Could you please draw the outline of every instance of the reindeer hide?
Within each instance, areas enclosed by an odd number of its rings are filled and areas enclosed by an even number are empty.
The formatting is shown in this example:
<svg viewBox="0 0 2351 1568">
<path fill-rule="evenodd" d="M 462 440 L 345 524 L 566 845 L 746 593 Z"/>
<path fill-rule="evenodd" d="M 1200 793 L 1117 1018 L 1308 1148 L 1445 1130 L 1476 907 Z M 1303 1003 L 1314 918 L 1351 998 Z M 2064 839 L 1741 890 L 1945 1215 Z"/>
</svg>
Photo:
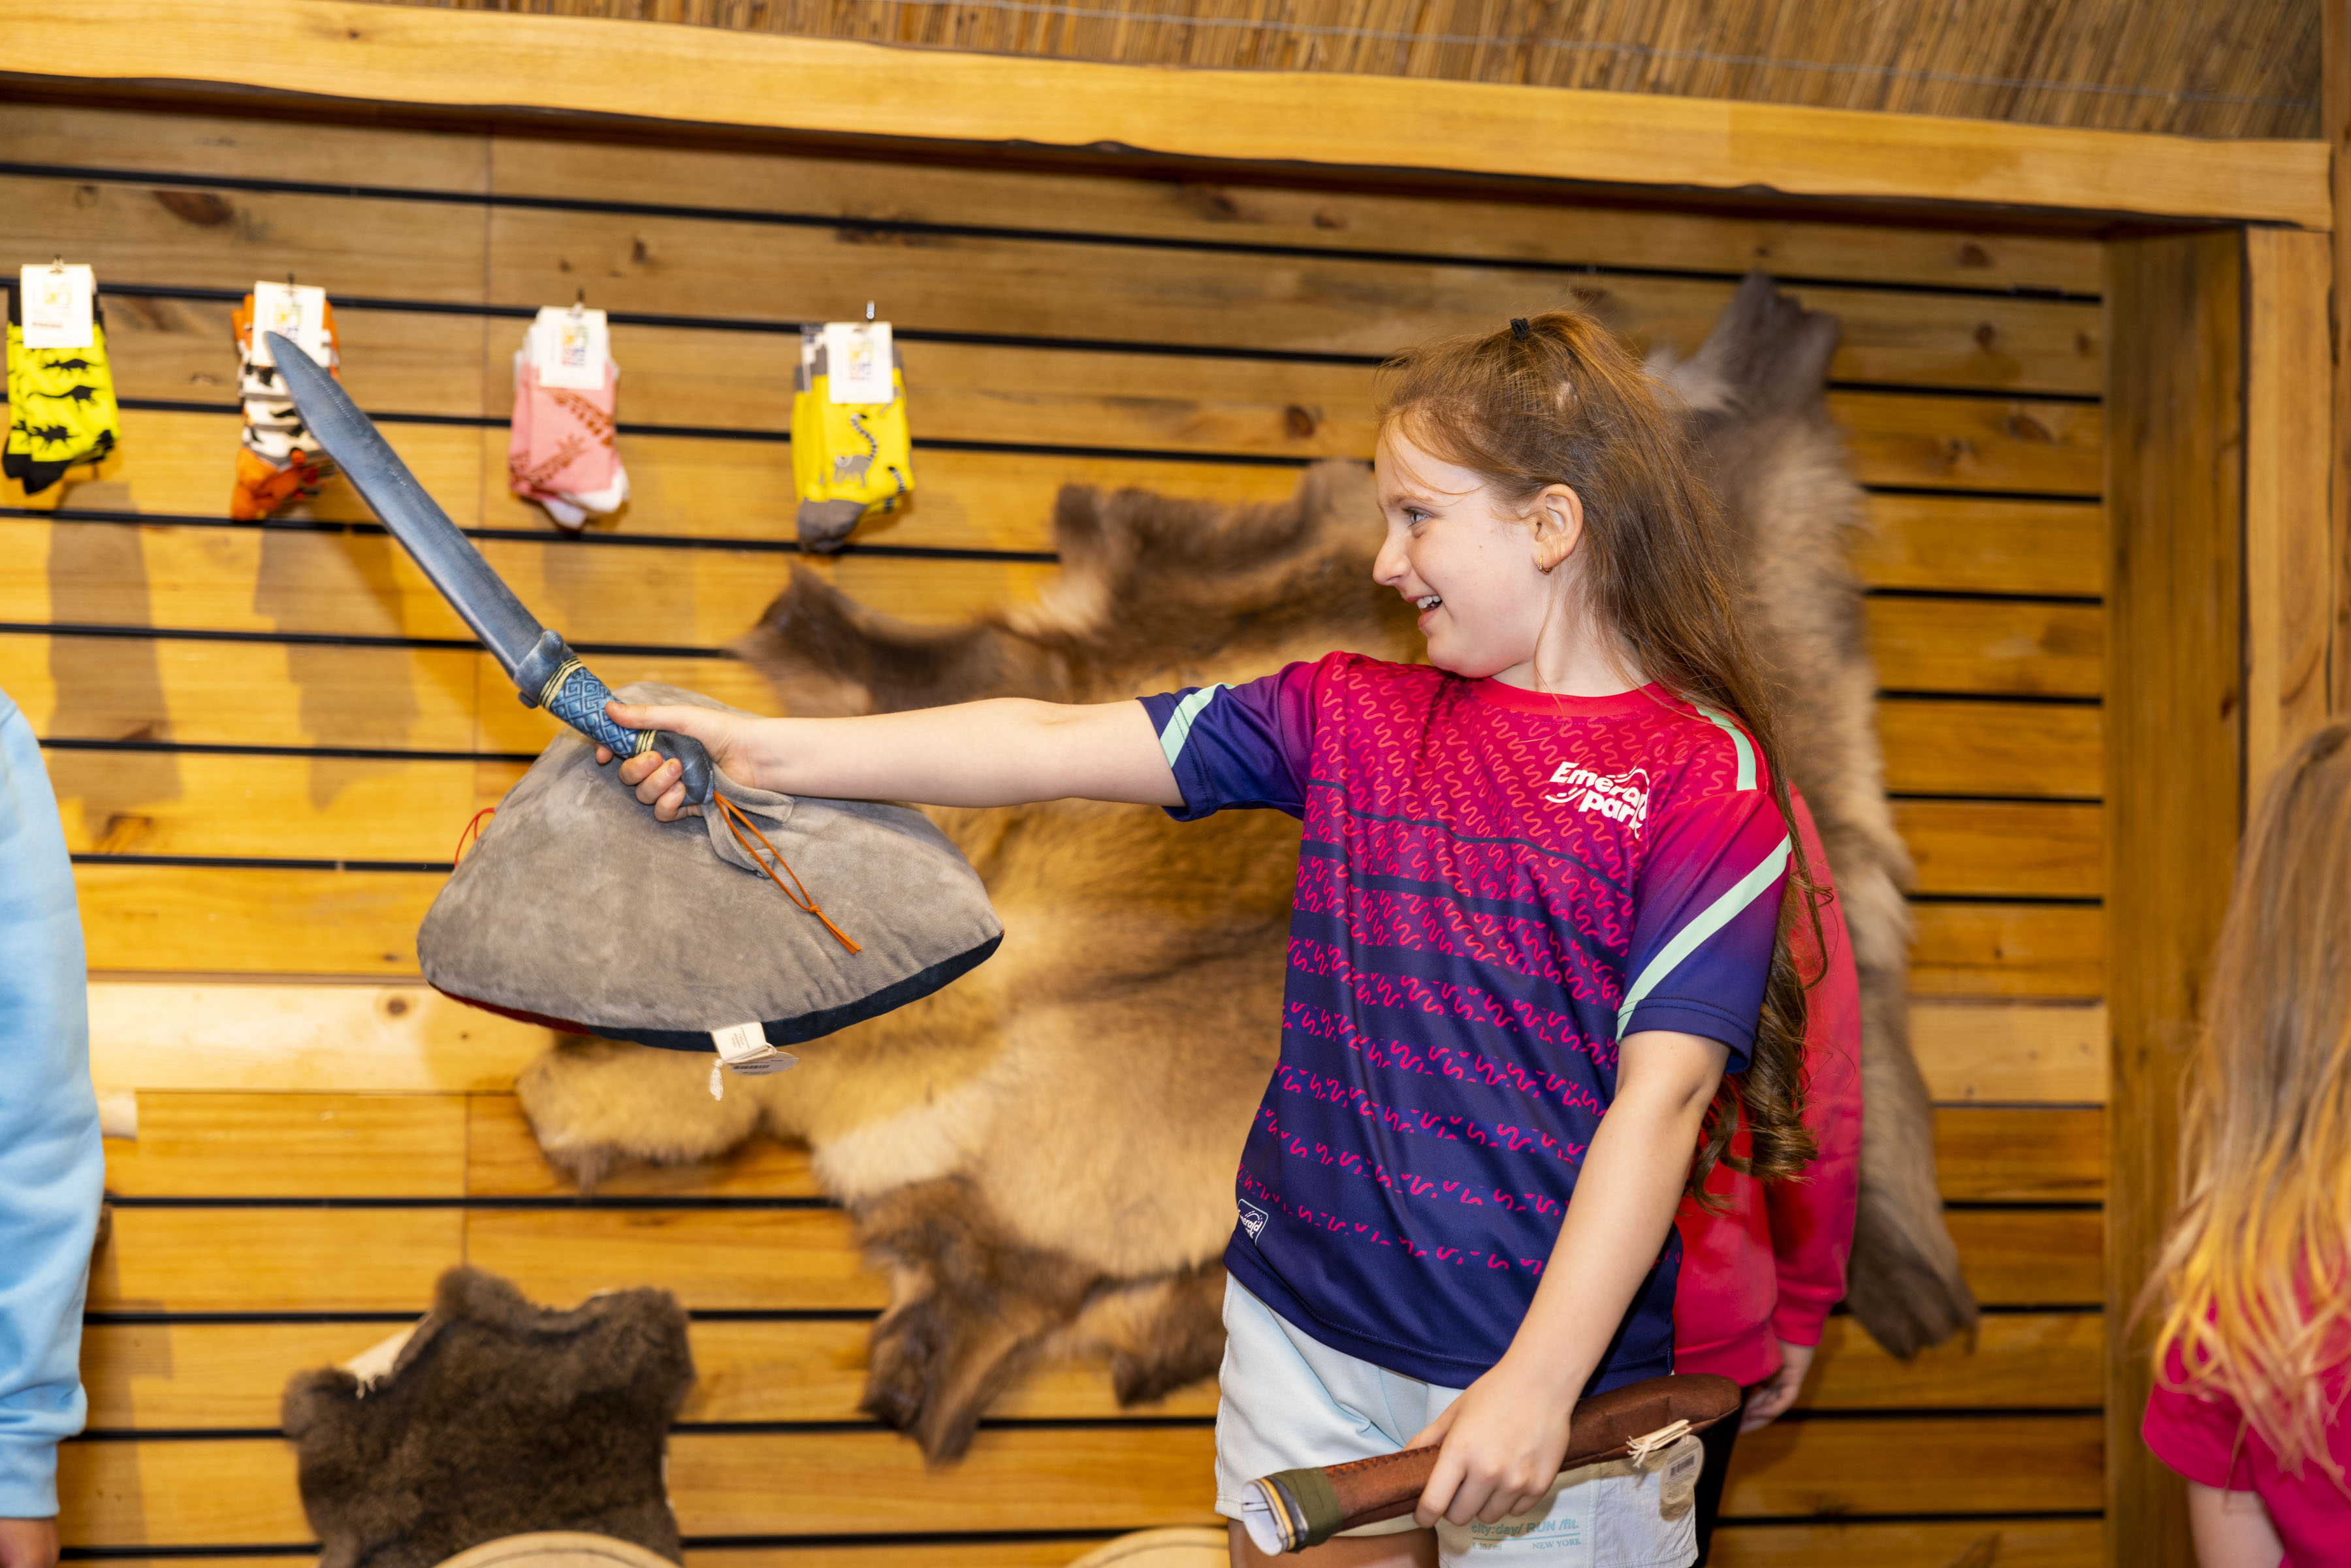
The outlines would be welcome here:
<svg viewBox="0 0 2351 1568">
<path fill-rule="evenodd" d="M 1183 826 L 1147 808 L 1064 802 L 1000 810 L 933 813 L 981 873 L 1007 932 L 997 958 L 935 996 L 806 1049 L 800 1067 L 711 1102 L 695 1061 L 609 1041 L 569 1041 L 530 1065 L 518 1090 L 548 1157 L 588 1182 L 617 1162 L 709 1160 L 758 1133 L 808 1142 L 819 1177 L 850 1207 L 869 1255 L 889 1276 L 892 1303 L 873 1331 L 866 1408 L 916 1435 L 933 1458 L 960 1454 L 989 1399 L 1038 1361 L 1084 1352 L 1107 1355 L 1122 1399 L 1145 1399 L 1215 1371 L 1221 1348 L 1219 1255 L 1233 1225 L 1232 1180 L 1243 1135 L 1274 1060 L 1297 825 L 1278 812 L 1234 812 Z M 1681 392 L 1746 540 L 1748 575 L 1767 647 L 1786 689 L 1791 770 L 1811 801 L 1847 905 L 1865 985 L 1865 1187 L 1852 1295 L 1871 1332 L 1904 1354 L 1973 1319 L 1934 1188 L 1928 1110 L 1903 1029 L 1907 861 L 1884 799 L 1858 587 L 1842 554 L 1862 508 L 1821 395 L 1835 320 L 1802 312 L 1755 277 L 1695 359 L 1662 371 Z M 886 622 L 799 573 L 745 645 L 795 715 L 894 711 L 1003 695 L 1087 703 L 1255 675 L 1342 647 L 1399 659 L 1419 655 L 1407 606 L 1368 576 L 1379 529 L 1367 471 L 1335 462 L 1309 470 L 1289 502 L 1236 507 L 1130 491 L 1063 490 L 1053 520 L 1061 576 L 1041 603 L 939 630 Z"/>
</svg>

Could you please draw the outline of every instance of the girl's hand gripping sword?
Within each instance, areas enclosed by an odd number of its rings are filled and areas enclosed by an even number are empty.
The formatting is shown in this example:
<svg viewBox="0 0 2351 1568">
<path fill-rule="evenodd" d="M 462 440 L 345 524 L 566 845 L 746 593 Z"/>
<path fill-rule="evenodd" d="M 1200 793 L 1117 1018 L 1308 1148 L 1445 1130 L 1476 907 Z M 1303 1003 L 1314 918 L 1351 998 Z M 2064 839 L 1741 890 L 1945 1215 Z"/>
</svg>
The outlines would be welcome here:
<svg viewBox="0 0 2351 1568">
<path fill-rule="evenodd" d="M 425 491 L 337 382 L 309 356 L 279 334 L 267 334 L 273 356 L 302 419 L 361 497 L 505 668 L 526 706 L 540 706 L 622 758 L 650 751 L 680 760 L 687 801 L 706 806 L 713 794 L 716 773 L 702 743 L 684 735 L 622 728 L 604 712 L 611 694 L 556 633 L 542 627 Z"/>
</svg>

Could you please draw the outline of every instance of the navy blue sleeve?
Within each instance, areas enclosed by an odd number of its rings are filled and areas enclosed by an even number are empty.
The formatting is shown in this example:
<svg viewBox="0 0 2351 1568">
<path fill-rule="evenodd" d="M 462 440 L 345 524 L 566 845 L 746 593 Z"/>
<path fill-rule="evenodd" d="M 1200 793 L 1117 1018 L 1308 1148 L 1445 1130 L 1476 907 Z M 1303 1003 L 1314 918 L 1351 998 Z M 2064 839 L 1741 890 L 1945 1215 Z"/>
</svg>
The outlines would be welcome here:
<svg viewBox="0 0 2351 1568">
<path fill-rule="evenodd" d="M 1186 804 L 1168 812 L 1178 821 L 1194 821 L 1228 808 L 1271 808 L 1301 817 L 1312 735 L 1314 664 L 1292 664 L 1275 674 L 1237 685 L 1196 687 L 1142 698 Z"/>
</svg>

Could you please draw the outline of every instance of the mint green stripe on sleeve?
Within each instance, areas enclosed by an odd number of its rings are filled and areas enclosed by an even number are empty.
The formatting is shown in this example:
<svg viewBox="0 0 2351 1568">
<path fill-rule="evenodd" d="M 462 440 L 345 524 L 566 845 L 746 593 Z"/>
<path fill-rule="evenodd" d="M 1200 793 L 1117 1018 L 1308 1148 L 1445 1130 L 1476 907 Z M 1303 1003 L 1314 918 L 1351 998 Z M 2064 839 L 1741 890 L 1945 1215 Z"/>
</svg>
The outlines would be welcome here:
<svg viewBox="0 0 2351 1568">
<path fill-rule="evenodd" d="M 1173 711 L 1159 737 L 1166 762 L 1173 768 L 1180 756 L 1197 716 L 1225 685 L 1220 683 L 1193 692 L 1181 700 Z"/>
<path fill-rule="evenodd" d="M 1627 992 L 1619 1009 L 1617 1040 L 1624 1038 L 1635 1010 L 1656 987 L 1698 948 L 1781 877 L 1791 856 L 1791 841 L 1784 836 L 1774 850 L 1755 868 L 1679 931 L 1645 969 Z"/>
<path fill-rule="evenodd" d="M 1756 768 L 1753 743 L 1744 730 L 1727 716 L 1700 704 L 1692 703 L 1698 713 L 1732 737 L 1736 749 L 1738 770 L 1736 788 L 1742 791 L 1756 789 Z"/>
</svg>

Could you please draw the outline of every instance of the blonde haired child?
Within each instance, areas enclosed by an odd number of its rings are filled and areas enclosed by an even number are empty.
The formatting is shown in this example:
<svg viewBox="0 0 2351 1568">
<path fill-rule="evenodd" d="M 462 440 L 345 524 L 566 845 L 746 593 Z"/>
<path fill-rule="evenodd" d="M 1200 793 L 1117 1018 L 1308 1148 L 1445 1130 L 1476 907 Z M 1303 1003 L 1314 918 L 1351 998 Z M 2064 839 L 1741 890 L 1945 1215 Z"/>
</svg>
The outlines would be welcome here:
<svg viewBox="0 0 2351 1568">
<path fill-rule="evenodd" d="M 2164 1314 L 2142 1436 L 2158 1457 L 2189 1480 L 2191 1523 L 2203 1568 L 2351 1568 L 2351 1427 L 2343 1407 L 2351 1385 L 2351 724 L 2334 723 L 2308 739 L 2277 773 L 2249 831 L 2211 975 L 2204 1028 L 2191 1071 L 2182 1154 L 2186 1197 L 2147 1291 Z"/>
<path fill-rule="evenodd" d="M 1805 1000 L 1781 936 L 1783 888 L 1807 885 L 1761 679 L 1741 632 L 1727 533 L 1672 414 L 1626 351 L 1587 317 L 1560 312 L 1409 353 L 1388 367 L 1376 467 L 1386 530 L 1374 576 L 1418 606 L 1430 663 L 1406 666 L 1340 653 L 1249 682 L 1080 707 L 1008 700 L 849 720 L 745 720 L 695 708 L 614 708 L 619 722 L 694 734 L 731 778 L 791 793 L 989 806 L 1073 796 L 1160 805 L 1181 818 L 1266 806 L 1303 820 L 1279 1064 L 1247 1137 L 1238 1185 L 1216 1467 L 1219 1511 L 1238 1518 L 1242 1486 L 1259 1474 L 1443 1443 L 1416 1516 L 1315 1549 L 1322 1564 L 1520 1562 L 1680 1568 L 1693 1559 L 1688 1497 L 1638 1465 L 1559 1474 L 1577 1396 L 1671 1370 L 1678 1198 L 1743 1124 L 1751 1170 L 1776 1176 L 1810 1158 L 1800 1092 Z M 674 766 L 645 757 L 620 774 L 664 819 L 683 805 Z M 1234 1562 L 1259 1561 L 1236 1527 Z M 1695 1442 L 1669 1462 L 1694 1472 Z"/>
</svg>

